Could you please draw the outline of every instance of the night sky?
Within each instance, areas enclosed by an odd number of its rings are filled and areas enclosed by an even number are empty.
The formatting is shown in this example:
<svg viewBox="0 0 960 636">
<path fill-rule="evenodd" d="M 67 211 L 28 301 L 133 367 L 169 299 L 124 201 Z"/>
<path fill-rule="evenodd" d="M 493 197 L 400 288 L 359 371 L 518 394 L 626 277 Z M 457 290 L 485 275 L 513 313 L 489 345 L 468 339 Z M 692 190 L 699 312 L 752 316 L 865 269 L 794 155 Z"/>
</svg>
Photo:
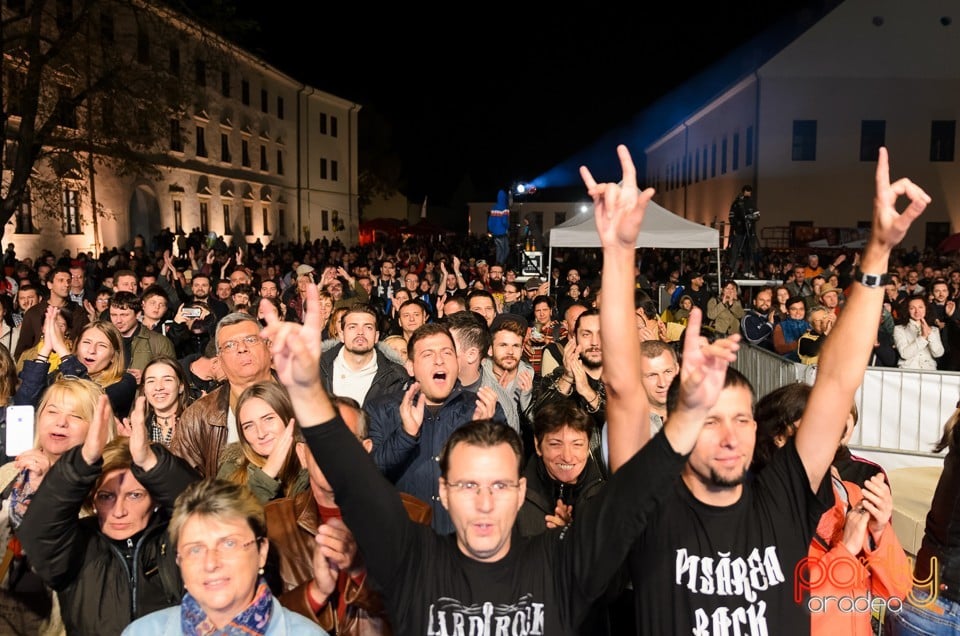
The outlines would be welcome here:
<svg viewBox="0 0 960 636">
<path fill-rule="evenodd" d="M 477 197 L 494 199 L 497 191 L 515 181 L 540 179 L 564 161 L 571 166 L 560 177 L 573 183 L 545 182 L 541 185 L 574 185 L 576 163 L 594 164 L 588 150 L 605 134 L 610 141 L 601 147 L 605 160 L 614 159 L 614 144 L 623 140 L 638 156 L 646 139 L 633 133 L 648 107 L 684 82 L 722 62 L 732 52 L 755 46 L 756 36 L 815 15 L 836 3 L 829 0 L 751 0 L 705 3 L 682 2 L 650 3 L 578 3 L 576 11 L 545 14 L 515 5 L 504 11 L 490 5 L 446 5 L 452 13 L 430 11 L 407 2 L 385 8 L 367 3 L 344 3 L 352 6 L 312 5 L 308 12 L 282 9 L 242 0 L 243 12 L 259 22 L 260 34 L 246 46 L 289 75 L 315 87 L 362 104 L 367 112 L 380 114 L 392 128 L 392 147 L 401 159 L 409 199 L 444 202 L 468 178 Z"/>
</svg>

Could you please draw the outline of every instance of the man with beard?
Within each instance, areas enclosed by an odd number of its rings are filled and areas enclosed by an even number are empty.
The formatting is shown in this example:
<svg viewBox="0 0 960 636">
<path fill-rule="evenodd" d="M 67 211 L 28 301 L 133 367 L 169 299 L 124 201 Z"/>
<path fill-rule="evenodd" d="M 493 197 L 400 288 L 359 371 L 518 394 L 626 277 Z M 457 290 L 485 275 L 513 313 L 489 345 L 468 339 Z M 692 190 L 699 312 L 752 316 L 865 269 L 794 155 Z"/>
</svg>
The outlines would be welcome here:
<svg viewBox="0 0 960 636">
<path fill-rule="evenodd" d="M 775 323 L 772 309 L 773 291 L 771 287 L 765 287 L 755 293 L 753 300 L 753 307 L 746 311 L 741 321 L 741 334 L 748 343 L 774 352 L 773 341 L 773 335 Z"/>
<path fill-rule="evenodd" d="M 364 406 L 368 400 L 403 390 L 410 378 L 404 367 L 388 358 L 375 346 L 380 337 L 377 329 L 378 315 L 375 309 L 367 304 L 358 303 L 351 306 L 341 318 L 341 342 L 322 354 L 320 364 L 320 375 L 328 394 L 349 397 Z"/>
<path fill-rule="evenodd" d="M 217 322 L 229 313 L 227 305 L 217 298 L 210 295 L 211 289 L 211 278 L 207 275 L 202 273 L 198 273 L 193 275 L 191 282 L 191 287 L 193 302 L 202 303 L 206 303 L 215 318 L 214 322 Z"/>
<path fill-rule="evenodd" d="M 533 409 L 534 414 L 543 405 L 557 400 L 570 399 L 589 414 L 594 423 L 594 429 L 591 434 L 590 449 L 599 465 L 606 471 L 600 450 L 600 437 L 605 421 L 606 392 L 602 377 L 603 363 L 600 336 L 600 322 L 598 309 L 588 309 L 576 319 L 572 336 L 565 347 L 563 364 L 543 379 L 539 396 Z"/>
<path fill-rule="evenodd" d="M 484 358 L 481 363 L 484 373 L 493 377 L 496 381 L 510 396 L 517 409 L 519 428 L 524 444 L 525 453 L 528 457 L 532 453 L 534 436 L 531 416 L 528 412 L 532 403 L 534 370 L 532 366 L 522 358 L 523 350 L 523 340 L 527 331 L 527 322 L 520 316 L 509 314 L 500 314 L 495 318 L 491 328 L 491 338 L 490 355 Z"/>
</svg>

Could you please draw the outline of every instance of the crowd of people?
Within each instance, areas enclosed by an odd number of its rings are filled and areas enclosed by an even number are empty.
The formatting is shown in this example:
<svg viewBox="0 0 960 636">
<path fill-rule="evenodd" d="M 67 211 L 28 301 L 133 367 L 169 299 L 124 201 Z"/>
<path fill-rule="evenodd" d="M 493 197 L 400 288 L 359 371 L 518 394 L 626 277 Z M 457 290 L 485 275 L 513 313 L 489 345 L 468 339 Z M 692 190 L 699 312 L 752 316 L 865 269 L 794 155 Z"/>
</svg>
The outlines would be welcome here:
<svg viewBox="0 0 960 636">
<path fill-rule="evenodd" d="M 844 269 L 843 255 L 824 271 L 815 258 L 786 268 L 783 288 L 759 288 L 748 301 L 731 278 L 712 291 L 703 274 L 709 256 L 633 249 L 651 190 L 639 190 L 630 153 L 621 145 L 622 182 L 598 184 L 585 167 L 582 178 L 595 204 L 602 254 L 561 254 L 546 278 L 520 277 L 487 240 L 346 247 L 337 242 L 237 248 L 196 235 L 128 251 L 18 259 L 9 246 L 1 298 L 0 398 L 35 409 L 36 443 L 0 465 L 0 532 L 8 551 L 0 566 L 0 632 L 15 634 L 624 634 L 807 634 L 838 627 L 864 634 L 889 620 L 876 605 L 850 612 L 823 599 L 873 597 L 906 601 L 912 582 L 906 556 L 890 524 L 892 497 L 883 469 L 851 454 L 845 445 L 858 419 L 852 400 L 867 365 L 891 360 L 879 337 L 893 315 L 887 345 L 904 367 L 936 368 L 947 356 L 960 271 L 925 271 L 895 249 L 930 198 L 906 179 L 890 182 L 885 150 L 879 156 L 872 238 Z M 817 367 L 816 384 L 785 387 L 756 401 L 750 381 L 729 367 L 744 342 Z M 848 581 L 821 581 L 843 559 L 860 566 Z M 952 553 L 931 540 L 928 555 L 947 564 Z M 910 200 L 902 214 L 894 207 L 899 196 Z"/>
</svg>

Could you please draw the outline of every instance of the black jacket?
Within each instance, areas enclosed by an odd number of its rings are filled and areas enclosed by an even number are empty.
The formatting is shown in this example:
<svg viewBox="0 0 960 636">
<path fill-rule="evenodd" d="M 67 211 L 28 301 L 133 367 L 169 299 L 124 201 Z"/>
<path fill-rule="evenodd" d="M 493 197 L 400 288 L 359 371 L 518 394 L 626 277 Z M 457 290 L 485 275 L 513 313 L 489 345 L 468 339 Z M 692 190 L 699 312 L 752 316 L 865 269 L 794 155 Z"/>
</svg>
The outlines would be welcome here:
<svg viewBox="0 0 960 636">
<path fill-rule="evenodd" d="M 526 496 L 517 518 L 517 527 L 522 536 L 534 536 L 546 531 L 545 515 L 554 515 L 557 499 L 562 498 L 567 505 L 572 505 L 574 518 L 587 500 L 600 492 L 605 480 L 593 457 L 589 454 L 583 471 L 579 476 L 576 484 L 565 484 L 560 489 L 560 483 L 550 477 L 543 463 L 542 457 L 535 455 L 528 462 L 524 472 L 527 481 Z"/>
<path fill-rule="evenodd" d="M 160 508 L 152 517 L 146 529 L 131 540 L 135 572 L 131 573 L 120 547 L 102 533 L 96 516 L 78 518 L 85 499 L 101 474 L 102 460 L 91 466 L 82 458 L 81 447 L 75 447 L 63 455 L 53 466 L 31 501 L 17 534 L 35 570 L 45 583 L 58 593 L 63 621 L 68 634 L 110 636 L 119 634 L 133 620 L 157 610 L 179 604 L 183 593 L 179 570 L 175 562 L 176 548 L 170 544 L 166 530 L 176 496 L 199 477 L 185 463 L 158 444 L 151 446 L 160 461 L 149 473 L 134 466 L 131 472 L 147 488 Z"/>
<path fill-rule="evenodd" d="M 374 399 L 386 395 L 403 391 L 411 378 L 404 367 L 386 357 L 376 346 L 374 350 L 377 358 L 377 370 L 370 387 L 361 406 L 364 406 Z M 320 360 L 320 373 L 323 384 L 328 394 L 333 395 L 332 378 L 334 361 L 344 345 L 340 343 L 323 353 Z"/>
</svg>

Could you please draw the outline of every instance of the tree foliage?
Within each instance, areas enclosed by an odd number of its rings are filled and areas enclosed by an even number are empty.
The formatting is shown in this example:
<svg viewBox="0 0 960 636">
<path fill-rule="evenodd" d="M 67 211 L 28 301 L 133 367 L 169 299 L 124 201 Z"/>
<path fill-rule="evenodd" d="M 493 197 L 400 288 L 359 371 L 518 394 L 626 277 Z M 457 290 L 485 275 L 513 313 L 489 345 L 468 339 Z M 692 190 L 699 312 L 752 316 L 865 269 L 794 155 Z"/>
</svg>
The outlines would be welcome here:
<svg viewBox="0 0 960 636">
<path fill-rule="evenodd" d="M 0 126 L 5 142 L 0 150 L 5 171 L 0 191 L 0 227 L 4 227 L 26 200 L 32 202 L 33 216 L 39 220 L 61 218 L 61 198 L 65 184 L 87 196 L 91 180 L 104 166 L 119 177 L 134 175 L 152 179 L 177 160 L 169 154 L 172 145 L 184 140 L 178 122 L 187 115 L 205 112 L 205 89 L 200 81 L 219 87 L 220 68 L 230 68 L 233 51 L 213 30 L 162 5 L 136 0 L 7 0 L 0 18 L 0 47 L 4 56 Z"/>
</svg>

